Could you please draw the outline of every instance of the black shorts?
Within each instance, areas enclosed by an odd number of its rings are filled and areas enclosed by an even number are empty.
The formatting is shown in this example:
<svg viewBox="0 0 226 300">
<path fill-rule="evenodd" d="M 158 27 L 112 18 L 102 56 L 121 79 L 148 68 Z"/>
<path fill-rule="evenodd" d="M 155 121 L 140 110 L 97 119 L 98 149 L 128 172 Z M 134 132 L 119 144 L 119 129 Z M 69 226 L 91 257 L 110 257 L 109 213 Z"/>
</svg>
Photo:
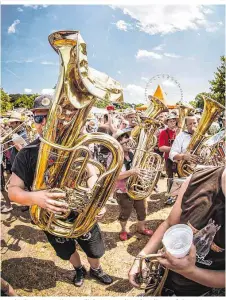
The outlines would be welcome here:
<svg viewBox="0 0 226 300">
<path fill-rule="evenodd" d="M 95 224 L 91 230 L 86 234 L 80 237 L 75 239 L 71 238 L 58 237 L 51 234 L 47 232 L 45 232 L 46 235 L 48 240 L 53 247 L 56 252 L 57 256 L 64 260 L 69 260 L 72 254 L 75 252 L 76 248 L 76 244 L 79 244 L 83 251 L 86 253 L 87 257 L 92 258 L 99 258 L 103 256 L 105 251 L 105 248 L 100 229 L 98 224 Z"/>
</svg>

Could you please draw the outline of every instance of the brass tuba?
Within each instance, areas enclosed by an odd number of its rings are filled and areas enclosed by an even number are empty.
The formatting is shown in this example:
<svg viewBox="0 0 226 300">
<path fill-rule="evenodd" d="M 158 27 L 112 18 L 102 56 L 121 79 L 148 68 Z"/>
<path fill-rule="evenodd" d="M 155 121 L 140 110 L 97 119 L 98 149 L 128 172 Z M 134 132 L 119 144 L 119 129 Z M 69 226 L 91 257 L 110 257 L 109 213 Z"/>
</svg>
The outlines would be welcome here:
<svg viewBox="0 0 226 300">
<path fill-rule="evenodd" d="M 59 54 L 60 60 L 60 73 L 55 92 L 53 104 L 49 113 L 46 126 L 42 137 L 40 138 L 41 142 L 36 170 L 35 179 L 33 185 L 33 190 L 48 189 L 62 189 L 66 191 L 66 200 L 69 205 L 69 212 L 63 215 L 54 214 L 36 205 L 31 206 L 30 212 L 33 220 L 41 229 L 47 231 L 53 235 L 70 238 L 76 238 L 86 233 L 91 229 L 95 222 L 95 218 L 106 202 L 112 190 L 123 163 L 123 151 L 120 145 L 113 137 L 100 133 L 96 133 L 80 135 L 81 130 L 94 103 L 99 99 L 105 99 L 105 97 L 115 102 L 122 101 L 122 90 L 120 84 L 106 75 L 88 67 L 86 45 L 78 31 L 59 31 L 49 35 L 49 41 L 54 50 Z M 101 144 L 108 148 L 112 155 L 112 159 L 109 166 L 105 169 L 103 165 L 92 159 L 90 154 L 89 145 L 94 143 Z M 97 171 L 98 175 L 97 181 L 91 191 L 86 187 L 87 177 L 87 164 L 93 165 Z M 71 221 L 68 217 L 76 213 L 78 216 Z"/>
<path fill-rule="evenodd" d="M 191 139 L 189 144 L 187 148 L 187 152 L 191 153 L 200 157 L 200 152 L 202 148 L 203 144 L 206 139 L 205 135 L 214 120 L 220 113 L 224 111 L 224 107 L 219 103 L 210 98 L 207 97 L 203 95 L 204 103 L 204 108 L 202 116 L 200 120 L 197 128 Z M 195 166 L 186 161 L 182 160 L 183 161 L 179 161 L 177 169 L 180 177 L 186 177 L 193 173 L 194 172 L 194 168 Z M 202 160 L 200 163 L 203 164 Z"/>
<path fill-rule="evenodd" d="M 168 111 L 168 109 L 162 101 L 155 97 L 149 96 L 150 101 L 150 105 L 141 117 L 141 121 L 139 125 L 135 127 L 131 134 L 133 138 L 139 136 L 131 168 L 139 168 L 141 175 L 136 175 L 130 176 L 127 182 L 127 193 L 132 199 L 137 200 L 142 200 L 146 198 L 150 195 L 154 188 L 159 178 L 162 163 L 162 159 L 160 155 L 152 151 L 157 141 L 156 135 L 154 135 L 157 129 L 160 125 L 160 122 L 154 119 L 162 112 Z"/>
</svg>

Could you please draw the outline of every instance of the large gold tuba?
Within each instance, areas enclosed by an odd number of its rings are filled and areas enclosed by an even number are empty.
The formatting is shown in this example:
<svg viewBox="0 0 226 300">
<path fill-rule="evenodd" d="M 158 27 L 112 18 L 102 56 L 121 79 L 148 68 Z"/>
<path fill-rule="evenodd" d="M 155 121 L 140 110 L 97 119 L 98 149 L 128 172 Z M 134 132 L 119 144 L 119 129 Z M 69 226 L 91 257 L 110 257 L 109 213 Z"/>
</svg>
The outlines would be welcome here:
<svg viewBox="0 0 226 300">
<path fill-rule="evenodd" d="M 160 155 L 152 151 L 157 141 L 157 139 L 154 134 L 161 123 L 154 119 L 162 112 L 168 111 L 168 109 L 162 101 L 155 97 L 149 95 L 150 104 L 144 114 L 141 118 L 140 124 L 133 129 L 132 133 L 132 137 L 137 137 L 139 134 L 138 143 L 135 152 L 131 168 L 139 168 L 141 175 L 136 175 L 130 176 L 127 182 L 127 193 L 132 199 L 136 200 L 140 200 L 144 199 L 150 195 L 154 188 L 159 177 L 160 171 L 161 171 L 162 159 Z"/>
<path fill-rule="evenodd" d="M 66 191 L 66 200 L 69 205 L 70 211 L 63 216 L 51 213 L 34 204 L 30 210 L 31 216 L 34 222 L 42 229 L 54 235 L 63 237 L 76 238 L 86 233 L 91 229 L 95 222 L 95 218 L 102 208 L 110 195 L 116 179 L 121 169 L 123 162 L 123 151 L 120 145 L 113 137 L 100 133 L 86 134 L 81 136 L 80 132 L 93 105 L 98 98 L 103 100 L 106 96 L 115 102 L 122 100 L 122 90 L 120 84 L 106 75 L 88 67 L 86 45 L 78 31 L 59 31 L 49 35 L 49 41 L 54 50 L 59 54 L 60 60 L 60 73 L 54 97 L 53 104 L 48 116 L 47 123 L 42 137 L 40 138 L 41 142 L 33 187 L 33 190 L 61 188 Z M 112 155 L 112 159 L 109 166 L 105 169 L 102 164 L 92 159 L 90 155 L 89 145 L 94 143 L 101 144 L 108 148 Z M 87 176 L 87 164 L 93 165 L 97 171 L 99 178 L 94 186 L 90 191 L 86 186 Z M 68 221 L 68 216 L 76 212 L 77 216 L 72 221 Z"/>
<path fill-rule="evenodd" d="M 204 108 L 202 116 L 200 120 L 197 128 L 191 139 L 186 151 L 192 154 L 197 155 L 197 157 L 200 157 L 200 152 L 202 148 L 203 144 L 206 139 L 205 135 L 214 120 L 220 113 L 224 111 L 224 107 L 219 103 L 210 98 L 207 97 L 203 95 L 204 103 Z M 194 165 L 186 161 L 183 160 L 178 163 L 178 167 L 177 169 L 180 177 L 184 177 L 188 176 L 194 172 Z M 200 163 L 203 164 L 203 162 Z"/>
</svg>

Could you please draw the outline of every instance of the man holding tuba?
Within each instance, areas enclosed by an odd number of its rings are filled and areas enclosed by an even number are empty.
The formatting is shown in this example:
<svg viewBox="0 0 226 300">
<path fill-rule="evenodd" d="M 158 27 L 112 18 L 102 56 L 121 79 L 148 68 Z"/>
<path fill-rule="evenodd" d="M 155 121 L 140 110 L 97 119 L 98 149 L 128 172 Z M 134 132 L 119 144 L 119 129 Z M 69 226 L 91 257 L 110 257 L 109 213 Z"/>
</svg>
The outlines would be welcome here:
<svg viewBox="0 0 226 300">
<path fill-rule="evenodd" d="M 133 264 L 129 272 L 129 277 L 130 283 L 139 288 L 136 278 L 139 271 L 139 258 L 157 252 L 160 247 L 163 236 L 168 228 L 179 223 L 186 224 L 193 230 L 193 244 L 188 255 L 182 258 L 176 258 L 167 252 L 163 253 L 162 256 L 157 258 L 159 263 L 169 270 L 168 276 L 162 281 L 156 283 L 156 288 L 163 284 L 161 296 L 225 296 L 225 207 L 226 171 L 225 167 L 207 167 L 205 170 L 199 169 L 184 182 L 179 192 L 177 200 L 169 216 L 157 229 L 147 244 L 138 255 Z"/>
<path fill-rule="evenodd" d="M 49 192 L 48 190 L 30 191 L 33 183 L 37 161 L 40 142 L 39 138 L 21 150 L 16 157 L 12 169 L 12 175 L 8 189 L 9 193 L 9 198 L 13 201 L 25 205 L 36 205 L 58 215 L 63 214 L 68 212 L 68 204 L 64 201 L 65 193 L 60 192 Z M 79 287 L 83 284 L 86 271 L 82 264 L 78 253 L 76 250 L 76 244 L 79 244 L 87 256 L 88 261 L 90 265 L 90 276 L 105 284 L 111 284 L 113 280 L 110 276 L 103 271 L 100 265 L 100 259 L 104 253 L 104 245 L 98 224 L 94 224 L 90 231 L 77 239 L 60 237 L 55 236 L 45 231 L 48 240 L 60 258 L 71 262 L 76 271 L 74 282 L 75 286 Z M 53 99 L 45 94 L 36 98 L 34 102 L 34 106 L 33 110 L 36 129 L 41 137 L 47 121 L 47 116 Z M 92 188 L 96 181 L 96 174 L 93 166 L 88 164 L 87 167 L 88 179 L 87 184 L 89 188 Z M 76 212 L 69 215 L 67 220 L 76 218 Z M 98 215 L 99 219 L 104 213 L 104 209 Z M 26 187 L 29 191 L 24 191 Z"/>
<path fill-rule="evenodd" d="M 197 157 L 196 156 L 186 152 L 187 148 L 192 136 L 196 130 L 198 125 L 197 117 L 194 115 L 190 115 L 185 118 L 185 123 L 187 130 L 183 131 L 177 135 L 173 143 L 169 153 L 169 158 L 173 161 L 177 162 L 183 160 L 185 160 L 192 163 L 196 163 L 197 159 Z"/>
</svg>

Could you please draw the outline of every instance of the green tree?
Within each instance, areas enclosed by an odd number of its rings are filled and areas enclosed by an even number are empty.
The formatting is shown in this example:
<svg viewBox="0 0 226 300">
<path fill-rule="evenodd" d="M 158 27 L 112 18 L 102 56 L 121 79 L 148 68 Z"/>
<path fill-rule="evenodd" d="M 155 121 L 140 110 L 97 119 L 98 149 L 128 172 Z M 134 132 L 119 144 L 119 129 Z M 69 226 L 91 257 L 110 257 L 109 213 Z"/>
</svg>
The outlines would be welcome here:
<svg viewBox="0 0 226 300">
<path fill-rule="evenodd" d="M 29 109 L 32 108 L 34 100 L 34 95 L 26 95 L 24 94 L 20 96 L 15 102 L 15 107 L 25 108 Z"/>
<path fill-rule="evenodd" d="M 195 98 L 195 100 L 189 102 L 189 104 L 196 108 L 200 108 L 203 109 L 204 105 L 204 101 L 202 96 L 204 96 L 208 97 L 213 98 L 213 95 L 210 93 L 202 92 L 204 93 L 199 93 Z"/>
<path fill-rule="evenodd" d="M 11 102 L 10 101 L 10 96 L 6 93 L 4 91 L 2 87 L 1 89 L 1 113 L 4 113 L 12 109 L 12 107 L 13 107 Z"/>
<path fill-rule="evenodd" d="M 105 95 L 104 99 L 100 99 L 99 101 L 99 99 L 95 102 L 94 106 L 98 108 L 105 108 L 109 105 L 111 105 L 110 98 L 110 94 L 107 92 Z"/>
<path fill-rule="evenodd" d="M 225 88 L 225 61 L 226 57 L 224 56 L 220 56 L 221 64 L 217 69 L 217 71 L 213 74 L 215 74 L 215 78 L 211 81 L 209 81 L 211 85 L 210 89 L 212 93 L 212 98 L 223 105 L 225 105 L 225 95 L 226 97 Z"/>
</svg>

